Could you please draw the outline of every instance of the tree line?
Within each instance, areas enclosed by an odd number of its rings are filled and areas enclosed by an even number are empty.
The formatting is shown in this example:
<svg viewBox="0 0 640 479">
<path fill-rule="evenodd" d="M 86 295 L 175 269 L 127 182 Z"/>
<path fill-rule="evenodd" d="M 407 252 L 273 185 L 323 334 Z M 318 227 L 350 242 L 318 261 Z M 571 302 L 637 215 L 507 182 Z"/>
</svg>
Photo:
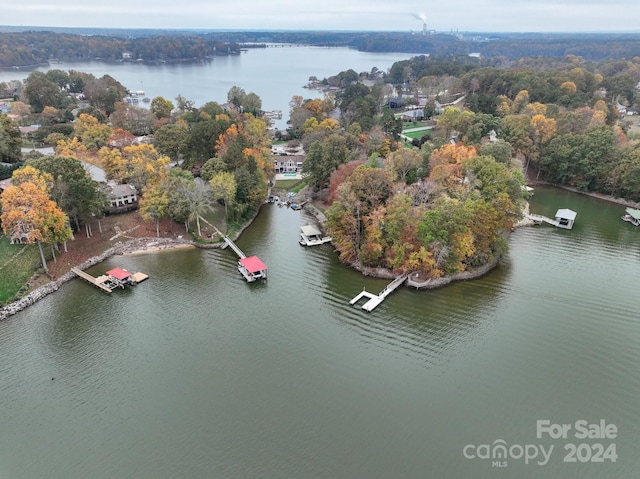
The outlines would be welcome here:
<svg viewBox="0 0 640 479">
<path fill-rule="evenodd" d="M 236 54 L 240 52 L 239 44 L 222 41 L 203 35 L 190 34 L 135 37 L 99 35 L 80 35 L 43 31 L 33 32 L 10 32 L 0 33 L 0 68 L 35 66 L 48 63 L 52 60 L 58 60 L 74 62 L 81 61 L 100 60 L 110 62 L 129 60 L 133 61 L 140 60 L 148 62 L 191 60 L 203 60 L 219 55 Z"/>
</svg>

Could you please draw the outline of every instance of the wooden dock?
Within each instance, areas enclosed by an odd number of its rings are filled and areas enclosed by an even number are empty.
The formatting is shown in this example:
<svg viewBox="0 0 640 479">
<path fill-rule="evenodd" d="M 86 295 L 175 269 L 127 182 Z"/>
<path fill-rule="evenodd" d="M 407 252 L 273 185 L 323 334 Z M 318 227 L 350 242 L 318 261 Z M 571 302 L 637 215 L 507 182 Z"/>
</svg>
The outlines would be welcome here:
<svg viewBox="0 0 640 479">
<path fill-rule="evenodd" d="M 71 271 L 81 278 L 87 281 L 108 293 L 112 293 L 112 289 L 104 283 L 108 280 L 108 276 L 104 275 L 96 278 L 85 272 L 75 267 L 71 267 Z"/>
<path fill-rule="evenodd" d="M 393 280 L 389 285 L 388 285 L 377 295 L 370 293 L 363 289 L 357 296 L 350 301 L 350 305 L 355 305 L 361 298 L 365 297 L 369 299 L 361 308 L 369 312 L 376 308 L 390 294 L 402 284 L 404 283 L 408 276 L 408 274 L 404 274 Z"/>
<path fill-rule="evenodd" d="M 126 274 L 122 281 L 110 274 L 106 274 L 96 277 L 93 276 L 75 267 L 71 267 L 71 271 L 81 278 L 96 286 L 109 294 L 117 287 L 123 288 L 127 285 L 134 285 L 146 280 L 149 276 L 143 272 L 138 272 L 131 274 L 128 271 L 116 268 Z M 116 270 L 111 270 L 109 273 Z"/>
</svg>

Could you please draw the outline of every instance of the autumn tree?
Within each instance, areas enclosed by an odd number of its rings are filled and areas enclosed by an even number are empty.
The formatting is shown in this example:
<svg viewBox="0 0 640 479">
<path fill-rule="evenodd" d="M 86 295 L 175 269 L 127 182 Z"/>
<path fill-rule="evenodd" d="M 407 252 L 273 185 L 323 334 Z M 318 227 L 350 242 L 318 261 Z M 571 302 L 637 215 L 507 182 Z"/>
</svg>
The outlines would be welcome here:
<svg viewBox="0 0 640 479">
<path fill-rule="evenodd" d="M 160 184 L 154 183 L 144 187 L 139 203 L 140 212 L 142 217 L 145 221 L 154 221 L 155 223 L 157 237 L 160 237 L 159 226 L 161 219 L 167 217 L 169 213 L 169 197 L 166 188 Z"/>
<path fill-rule="evenodd" d="M 407 148 L 401 148 L 391 153 L 385 158 L 383 162 L 386 168 L 393 172 L 395 178 L 403 182 L 406 182 L 408 174 L 419 167 L 422 161 L 422 158 L 416 150 Z"/>
<path fill-rule="evenodd" d="M 94 116 L 82 113 L 77 119 L 74 126 L 74 135 L 81 140 L 83 144 L 88 150 L 95 151 L 106 145 L 107 141 L 111 135 L 112 131 L 110 127 L 104 124 L 101 124 Z"/>
<path fill-rule="evenodd" d="M 66 241 L 72 236 L 68 223 L 68 218 L 50 197 L 41 185 L 28 181 L 15 183 L 5 190 L 0 198 L 2 207 L 1 219 L 3 232 L 11 237 L 12 241 L 24 242 L 28 244 L 37 243 L 39 250 L 44 271 L 48 274 L 48 270 L 43 250 L 42 243 L 54 243 Z"/>
<path fill-rule="evenodd" d="M 50 183 L 48 190 L 51 198 L 75 224 L 77 230 L 80 226 L 80 221 L 84 221 L 87 225 L 93 218 L 100 218 L 106 209 L 108 204 L 106 196 L 96 181 L 92 180 L 82 164 L 78 159 L 56 156 L 46 156 L 40 158 L 26 161 L 26 165 L 31 166 L 39 171 L 50 175 Z"/>
<path fill-rule="evenodd" d="M 222 200 L 225 208 L 225 216 L 228 217 L 229 213 L 228 209 L 234 200 L 236 194 L 237 186 L 235 178 L 233 174 L 228 172 L 219 172 L 214 174 L 209 183 L 211 187 L 213 198 L 217 200 Z"/>
<path fill-rule="evenodd" d="M 169 118 L 174 107 L 172 102 L 160 96 L 153 98 L 150 104 L 150 110 L 157 119 Z"/>
</svg>

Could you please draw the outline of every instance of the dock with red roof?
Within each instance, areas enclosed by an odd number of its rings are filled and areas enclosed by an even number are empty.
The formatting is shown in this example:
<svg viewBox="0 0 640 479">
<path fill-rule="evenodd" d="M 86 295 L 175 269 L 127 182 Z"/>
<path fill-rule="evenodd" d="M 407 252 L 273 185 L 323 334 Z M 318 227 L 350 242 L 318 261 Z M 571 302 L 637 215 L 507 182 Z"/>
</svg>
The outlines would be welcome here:
<svg viewBox="0 0 640 479">
<path fill-rule="evenodd" d="M 132 273 L 122 268 L 114 268 L 108 271 L 103 275 L 95 277 L 75 267 L 70 270 L 81 278 L 96 286 L 109 294 L 117 287 L 123 288 L 128 285 L 134 285 L 148 278 L 148 275 L 140 272 Z"/>
<path fill-rule="evenodd" d="M 238 265 L 238 269 L 248 282 L 253 282 L 259 279 L 266 279 L 267 266 L 256 256 L 252 256 L 248 257 L 240 258 Z"/>
</svg>

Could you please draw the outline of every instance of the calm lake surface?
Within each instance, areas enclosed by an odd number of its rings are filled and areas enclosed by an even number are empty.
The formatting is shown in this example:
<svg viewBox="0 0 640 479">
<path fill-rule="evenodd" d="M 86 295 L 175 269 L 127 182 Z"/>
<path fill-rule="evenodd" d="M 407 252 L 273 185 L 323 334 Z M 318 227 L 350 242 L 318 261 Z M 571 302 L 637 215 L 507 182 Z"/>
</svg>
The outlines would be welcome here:
<svg viewBox="0 0 640 479">
<path fill-rule="evenodd" d="M 143 90 L 149 98 L 160 96 L 173 101 L 178 94 L 200 106 L 209 101 L 227 102 L 227 94 L 231 87 L 238 86 L 259 96 L 264 110 L 282 110 L 283 118 L 273 125 L 285 129 L 289 111 L 289 103 L 294 95 L 310 98 L 322 97 L 322 92 L 303 88 L 308 82 L 310 75 L 320 79 L 329 77 L 350 69 L 360 72 L 370 72 L 373 66 L 384 72 L 397 61 L 408 59 L 411 55 L 404 53 L 367 53 L 345 48 L 329 48 L 302 46 L 275 47 L 252 49 L 239 55 L 215 57 L 212 61 L 204 63 L 156 64 L 123 63 L 109 64 L 101 62 L 75 63 L 60 63 L 36 69 L 43 71 L 54 69 L 83 71 L 99 77 L 109 74 L 132 91 Z M 29 71 L 13 70 L 0 70 L 0 82 L 15 79 L 23 80 L 29 75 Z"/>
<path fill-rule="evenodd" d="M 29 309 L 0 324 L 0 477 L 10 479 L 267 477 L 288 478 L 632 478 L 640 468 L 640 368 L 640 305 L 636 291 L 640 261 L 640 230 L 619 219 L 625 208 L 555 189 L 537 188 L 531 203 L 532 212 L 553 216 L 557 208 L 571 208 L 579 213 L 572 231 L 543 226 L 522 228 L 510 235 L 510 251 L 503 264 L 484 278 L 425 292 L 399 288 L 371 314 L 347 304 L 364 287 L 377 293 L 387 282 L 363 277 L 340 265 L 329 245 L 306 249 L 297 244 L 298 227 L 313 221 L 303 213 L 268 205 L 237 243 L 246 253 L 258 255 L 269 267 L 269 280 L 249 285 L 238 275 L 232 250 L 185 250 L 114 258 L 89 270 L 95 275 L 116 266 L 150 274 L 149 281 L 109 296 L 77 279 Z M 465 446 L 495 445 L 501 438 L 510 450 L 505 469 L 489 459 L 465 458 Z M 581 458 L 592 458 L 599 442 L 604 449 L 615 443 L 617 461 L 564 463 L 570 443 L 581 446 Z M 575 439 L 575 422 L 615 424 L 617 438 Z M 567 438 L 536 437 L 536 420 L 572 425 Z M 547 465 L 537 465 L 543 454 L 526 464 L 520 453 L 526 447 L 554 447 Z"/>
</svg>

